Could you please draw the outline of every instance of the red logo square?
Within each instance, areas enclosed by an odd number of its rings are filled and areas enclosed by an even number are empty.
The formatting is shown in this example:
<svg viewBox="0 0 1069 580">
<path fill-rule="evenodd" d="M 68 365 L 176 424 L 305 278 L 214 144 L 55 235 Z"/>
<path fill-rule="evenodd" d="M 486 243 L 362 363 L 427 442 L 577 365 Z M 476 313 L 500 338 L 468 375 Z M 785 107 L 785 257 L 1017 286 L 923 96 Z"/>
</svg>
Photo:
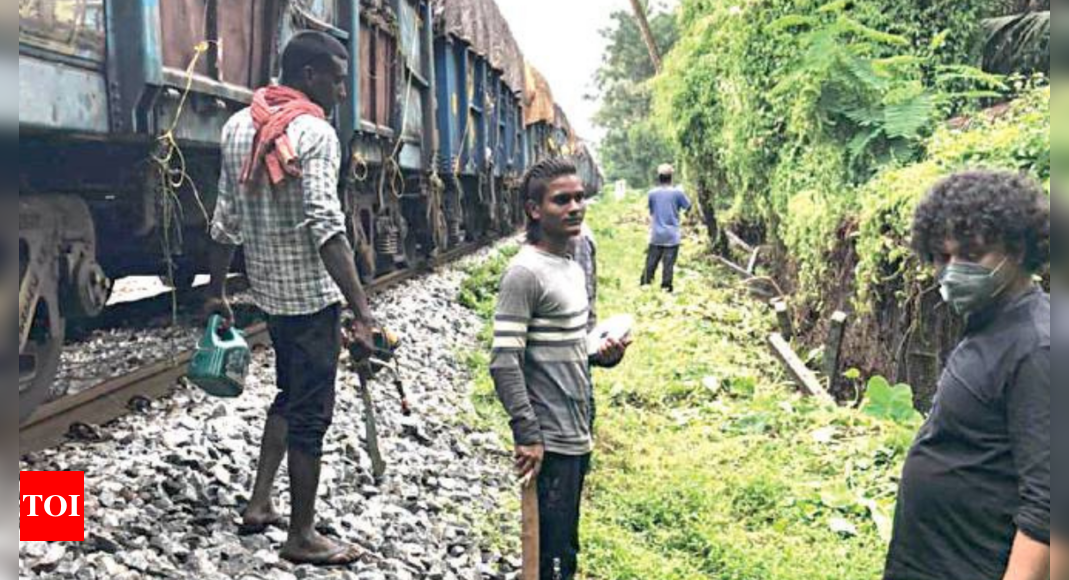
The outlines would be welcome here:
<svg viewBox="0 0 1069 580">
<path fill-rule="evenodd" d="M 20 472 L 20 527 L 19 531 L 20 541 L 45 541 L 80 542 L 85 540 L 84 493 L 84 472 Z"/>
</svg>

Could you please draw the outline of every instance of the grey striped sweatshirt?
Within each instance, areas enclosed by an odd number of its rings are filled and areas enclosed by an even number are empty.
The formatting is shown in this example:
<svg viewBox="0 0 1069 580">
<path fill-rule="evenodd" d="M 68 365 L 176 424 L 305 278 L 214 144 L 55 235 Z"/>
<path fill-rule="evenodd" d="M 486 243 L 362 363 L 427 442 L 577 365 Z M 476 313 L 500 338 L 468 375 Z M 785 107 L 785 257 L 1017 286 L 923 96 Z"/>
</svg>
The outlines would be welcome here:
<svg viewBox="0 0 1069 580">
<path fill-rule="evenodd" d="M 587 348 L 588 320 L 590 312 L 585 275 L 581 267 L 573 260 L 544 252 L 526 244 L 512 262 L 502 281 L 495 318 L 491 372 L 499 398 L 510 416 L 513 434 L 517 445 L 544 444 L 548 452 L 573 456 L 589 454 L 593 448 L 590 424 L 591 377 Z"/>
</svg>

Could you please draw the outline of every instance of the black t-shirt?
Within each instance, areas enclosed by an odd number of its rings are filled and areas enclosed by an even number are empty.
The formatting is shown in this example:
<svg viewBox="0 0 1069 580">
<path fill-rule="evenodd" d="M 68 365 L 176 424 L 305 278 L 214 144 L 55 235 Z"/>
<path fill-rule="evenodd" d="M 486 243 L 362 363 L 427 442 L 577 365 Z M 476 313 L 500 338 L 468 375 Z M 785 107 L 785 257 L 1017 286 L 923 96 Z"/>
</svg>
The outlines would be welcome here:
<svg viewBox="0 0 1069 580">
<path fill-rule="evenodd" d="M 1057 452 L 1058 456 L 1055 461 L 1055 479 L 1064 482 L 1068 481 L 1069 471 L 1067 464 L 1069 453 L 1064 444 L 1069 440 L 1066 417 L 1069 412 L 1069 390 L 1065 386 L 1065 373 L 1069 371 L 1069 312 L 1066 308 L 1069 304 L 1066 296 L 1064 292 L 1054 294 L 1054 301 L 1060 304 L 1054 320 L 1055 324 L 1054 333 L 1058 338 L 1058 355 L 1055 366 L 1059 371 L 1058 376 L 1062 377 L 1053 390 L 1053 409 L 1059 410 L 1059 420 L 1053 425 L 1055 440 L 1062 441 Z M 1069 523 L 1067 519 L 1066 501 L 1063 497 L 1056 506 L 1052 506 L 1052 529 L 1061 539 L 1063 543 L 1069 540 Z"/>
<path fill-rule="evenodd" d="M 1050 544 L 1050 298 L 1038 288 L 1000 308 L 983 319 L 971 321 L 965 338 L 953 353 L 940 380 L 934 406 L 909 455 L 903 476 L 885 580 L 1003 580 L 1016 534 L 1020 531 L 1038 541 Z"/>
</svg>

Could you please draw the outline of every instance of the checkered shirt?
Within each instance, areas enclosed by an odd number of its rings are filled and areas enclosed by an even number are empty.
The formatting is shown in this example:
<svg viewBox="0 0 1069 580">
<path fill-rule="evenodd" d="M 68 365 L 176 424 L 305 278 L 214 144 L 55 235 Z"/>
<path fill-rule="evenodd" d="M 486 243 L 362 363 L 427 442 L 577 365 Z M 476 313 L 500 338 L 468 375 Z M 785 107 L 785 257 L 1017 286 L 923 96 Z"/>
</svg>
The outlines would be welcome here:
<svg viewBox="0 0 1069 580">
<path fill-rule="evenodd" d="M 289 125 L 287 133 L 300 159 L 303 174 L 301 178 L 290 178 L 273 189 L 263 171 L 248 184 L 240 184 L 240 176 L 246 160 L 251 154 L 255 133 L 251 112 L 247 109 L 233 116 L 224 129 L 222 139 L 222 166 L 217 204 L 211 229 L 212 238 L 219 243 L 244 246 L 247 273 L 253 297 L 259 307 L 270 315 L 293 316 L 313 314 L 344 300 L 342 293 L 327 271 L 319 252 L 320 248 L 335 236 L 346 234 L 345 218 L 337 191 L 340 167 L 340 143 L 333 127 L 328 123 L 311 116 L 300 116 Z"/>
</svg>

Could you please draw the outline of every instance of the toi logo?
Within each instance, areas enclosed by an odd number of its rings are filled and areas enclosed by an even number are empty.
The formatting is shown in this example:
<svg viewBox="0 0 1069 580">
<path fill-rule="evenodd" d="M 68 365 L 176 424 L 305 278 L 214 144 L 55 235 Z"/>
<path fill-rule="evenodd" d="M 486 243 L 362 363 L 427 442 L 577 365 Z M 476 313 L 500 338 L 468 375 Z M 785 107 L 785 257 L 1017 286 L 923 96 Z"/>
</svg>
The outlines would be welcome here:
<svg viewBox="0 0 1069 580">
<path fill-rule="evenodd" d="M 85 540 L 84 513 L 84 472 L 20 472 L 20 527 L 19 531 L 20 541 L 46 541 L 79 542 Z"/>
</svg>

